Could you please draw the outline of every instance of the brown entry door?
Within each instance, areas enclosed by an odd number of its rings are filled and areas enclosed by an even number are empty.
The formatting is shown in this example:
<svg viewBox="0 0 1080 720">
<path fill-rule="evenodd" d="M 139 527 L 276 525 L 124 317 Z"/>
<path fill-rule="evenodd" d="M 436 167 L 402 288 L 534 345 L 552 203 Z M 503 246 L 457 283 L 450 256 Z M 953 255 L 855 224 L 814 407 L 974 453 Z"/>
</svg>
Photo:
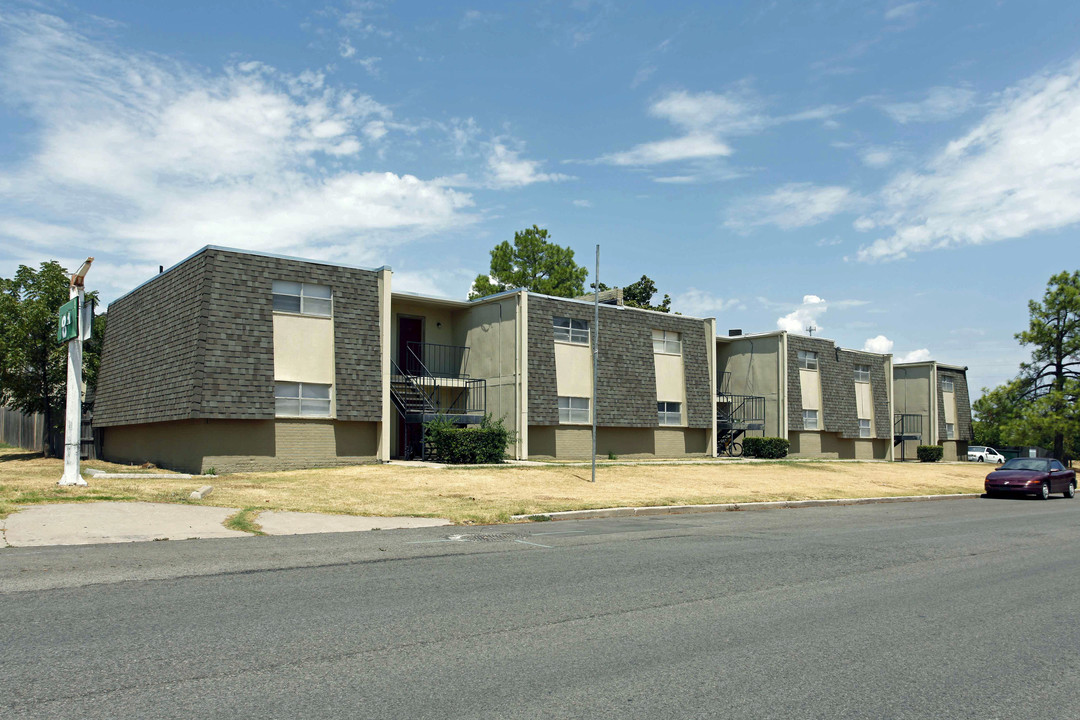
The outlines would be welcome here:
<svg viewBox="0 0 1080 720">
<path fill-rule="evenodd" d="M 398 332 L 398 363 L 403 372 L 411 375 L 420 374 L 420 364 L 416 357 L 422 356 L 420 348 L 414 345 L 413 352 L 409 352 L 409 343 L 422 343 L 423 327 L 423 322 L 421 318 L 400 317 Z"/>
</svg>

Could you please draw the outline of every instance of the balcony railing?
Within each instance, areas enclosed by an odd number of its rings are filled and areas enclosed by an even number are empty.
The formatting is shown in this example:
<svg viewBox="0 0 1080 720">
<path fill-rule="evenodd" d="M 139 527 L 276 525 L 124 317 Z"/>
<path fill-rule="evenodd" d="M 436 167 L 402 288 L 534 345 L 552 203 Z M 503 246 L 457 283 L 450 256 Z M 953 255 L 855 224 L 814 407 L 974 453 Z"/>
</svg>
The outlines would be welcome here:
<svg viewBox="0 0 1080 720">
<path fill-rule="evenodd" d="M 469 378 L 466 371 L 470 347 L 418 342 L 408 342 L 406 350 L 407 357 L 401 359 L 402 368 L 408 373 L 418 375 L 429 374 L 434 377 L 445 378 Z"/>
</svg>

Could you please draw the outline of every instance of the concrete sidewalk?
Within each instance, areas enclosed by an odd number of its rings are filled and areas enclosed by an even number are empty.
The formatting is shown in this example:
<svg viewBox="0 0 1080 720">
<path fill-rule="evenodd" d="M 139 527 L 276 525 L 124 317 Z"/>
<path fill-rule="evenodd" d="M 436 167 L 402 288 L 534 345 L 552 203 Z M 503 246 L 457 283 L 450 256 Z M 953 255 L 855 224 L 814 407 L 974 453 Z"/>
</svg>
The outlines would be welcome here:
<svg viewBox="0 0 1080 720">
<path fill-rule="evenodd" d="M 208 538 L 246 537 L 250 534 L 225 528 L 223 522 L 239 510 L 233 508 L 142 502 L 88 502 L 29 506 L 0 521 L 0 547 L 14 547 L 111 543 Z M 401 517 L 361 517 L 304 513 L 264 511 L 255 520 L 267 535 L 284 535 L 450 525 L 446 519 Z"/>
</svg>

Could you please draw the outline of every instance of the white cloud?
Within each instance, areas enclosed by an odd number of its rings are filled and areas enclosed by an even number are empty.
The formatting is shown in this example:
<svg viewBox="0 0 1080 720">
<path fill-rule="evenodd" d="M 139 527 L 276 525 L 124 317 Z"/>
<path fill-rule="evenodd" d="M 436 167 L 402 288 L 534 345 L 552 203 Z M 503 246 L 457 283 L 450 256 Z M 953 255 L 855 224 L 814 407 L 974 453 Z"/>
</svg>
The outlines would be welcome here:
<svg viewBox="0 0 1080 720">
<path fill-rule="evenodd" d="M 838 245 L 842 244 L 843 240 L 840 237 L 834 236 L 832 237 L 819 239 L 815 244 L 819 247 L 829 247 Z"/>
<path fill-rule="evenodd" d="M 26 159 L 0 161 L 0 225 L 3 244 L 14 243 L 42 250 L 69 230 L 71 238 L 87 238 L 87 254 L 137 264 L 167 264 L 209 243 L 368 263 L 378 259 L 376 247 L 470 223 L 471 196 L 436 182 L 364 168 L 362 135 L 375 140 L 393 126 L 390 110 L 370 97 L 343 88 L 327 87 L 322 73 L 283 74 L 259 62 L 245 62 L 214 73 L 151 55 L 123 54 L 87 39 L 58 18 L 32 13 L 0 15 L 0 31 L 7 41 L 0 49 L 0 91 L 35 124 L 34 152 Z"/>
<path fill-rule="evenodd" d="M 601 158 L 602 162 L 622 166 L 632 166 L 651 165 L 683 160 L 721 157 L 730 155 L 732 151 L 729 146 L 712 135 L 704 134 L 695 134 L 637 145 L 629 150 L 608 155 Z"/>
<path fill-rule="evenodd" d="M 586 199 L 576 199 L 572 201 L 572 204 L 578 207 L 585 208 L 589 208 L 593 207 L 593 203 Z"/>
<path fill-rule="evenodd" d="M 967 135 L 950 143 L 922 172 L 899 173 L 879 194 L 880 210 L 859 223 L 862 229 L 880 228 L 892 234 L 859 249 L 857 259 L 867 261 L 901 258 L 913 252 L 963 245 L 976 245 L 1028 236 L 1033 233 L 1066 227 L 1080 222 L 1080 62 L 1054 74 L 1032 78 L 1005 93 L 990 113 Z"/>
<path fill-rule="evenodd" d="M 922 362 L 931 360 L 931 355 L 929 350 L 925 348 L 920 348 L 894 357 L 894 363 L 905 363 Z"/>
<path fill-rule="evenodd" d="M 692 316 L 704 317 L 722 313 L 734 309 L 744 309 L 742 302 L 737 299 L 724 299 L 716 296 L 711 293 L 690 286 L 685 292 L 676 295 L 673 299 L 673 307 L 679 311 L 684 312 Z"/>
<path fill-rule="evenodd" d="M 863 348 L 864 351 L 881 354 L 886 354 L 891 353 L 895 343 L 883 335 L 878 335 L 865 341 Z"/>
<path fill-rule="evenodd" d="M 882 106 L 883 110 L 899 123 L 904 124 L 918 122 L 934 122 L 948 120 L 959 116 L 968 111 L 974 104 L 975 91 L 965 88 L 943 87 L 934 87 L 928 93 L 925 99 L 917 102 L 909 102 L 886 104 Z"/>
<path fill-rule="evenodd" d="M 765 103 L 744 85 L 726 93 L 705 92 L 693 93 L 683 90 L 672 91 L 653 102 L 648 109 L 650 115 L 667 121 L 680 130 L 682 134 L 675 137 L 639 144 L 628 150 L 608 154 L 598 158 L 596 162 L 622 166 L 647 166 L 680 161 L 701 161 L 731 156 L 733 149 L 723 138 L 757 133 L 768 127 L 789 122 L 824 120 L 844 111 L 836 106 L 824 106 L 784 116 L 770 116 L 765 111 Z M 711 179 L 708 174 L 674 176 L 677 182 L 686 179 Z"/>
<path fill-rule="evenodd" d="M 504 138 L 497 138 L 489 144 L 487 159 L 490 186 L 498 189 L 521 187 L 540 182 L 555 182 L 573 179 L 572 176 L 556 173 L 544 173 L 539 171 L 541 161 L 520 158 L 520 151 L 511 149 L 507 145 L 508 140 Z"/>
<path fill-rule="evenodd" d="M 815 327 L 815 332 L 822 329 L 818 324 L 818 318 L 828 310 L 828 304 L 824 299 L 815 295 L 805 295 L 800 306 L 796 308 L 791 312 L 777 319 L 777 325 L 778 329 L 797 334 L 805 334 L 808 326 Z"/>
<path fill-rule="evenodd" d="M 885 19 L 891 21 L 903 21 L 912 19 L 916 14 L 919 8 L 927 4 L 923 0 L 916 2 L 909 2 L 893 6 L 885 12 Z"/>
<path fill-rule="evenodd" d="M 895 153 L 891 148 L 877 147 L 871 147 L 863 150 L 860 155 L 861 162 L 868 167 L 877 168 L 884 167 L 893 163 L 895 159 Z"/>
<path fill-rule="evenodd" d="M 847 188 L 838 186 L 816 186 L 809 183 L 793 183 L 779 187 L 770 194 L 740 201 L 729 209 L 725 226 L 738 229 L 771 224 L 783 229 L 789 229 L 817 224 L 836 214 L 856 209 L 862 205 L 862 199 Z"/>
</svg>

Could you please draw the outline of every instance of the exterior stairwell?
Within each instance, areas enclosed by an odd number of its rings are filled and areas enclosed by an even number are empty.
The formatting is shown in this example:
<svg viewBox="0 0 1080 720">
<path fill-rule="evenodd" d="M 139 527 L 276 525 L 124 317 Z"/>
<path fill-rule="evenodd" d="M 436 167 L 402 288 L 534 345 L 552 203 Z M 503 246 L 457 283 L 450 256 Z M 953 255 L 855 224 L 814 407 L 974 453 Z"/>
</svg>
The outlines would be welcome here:
<svg viewBox="0 0 1080 720">
<path fill-rule="evenodd" d="M 402 420 L 405 434 L 405 458 L 426 457 L 423 440 L 425 424 L 437 418 L 444 418 L 454 424 L 461 426 L 480 424 L 486 412 L 486 380 L 470 378 L 462 371 L 468 348 L 420 343 L 410 343 L 400 364 L 391 360 L 390 394 L 392 402 Z M 430 363 L 435 372 L 428 368 Z"/>
</svg>

